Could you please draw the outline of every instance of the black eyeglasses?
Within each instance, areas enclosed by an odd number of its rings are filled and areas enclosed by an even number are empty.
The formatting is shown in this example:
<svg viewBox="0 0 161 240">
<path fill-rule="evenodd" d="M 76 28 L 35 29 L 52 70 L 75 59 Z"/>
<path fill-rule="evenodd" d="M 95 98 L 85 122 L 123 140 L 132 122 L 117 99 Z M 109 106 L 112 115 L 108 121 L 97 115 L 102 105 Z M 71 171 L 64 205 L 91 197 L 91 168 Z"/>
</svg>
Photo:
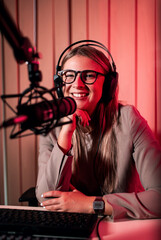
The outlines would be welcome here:
<svg viewBox="0 0 161 240">
<path fill-rule="evenodd" d="M 93 84 L 96 80 L 99 74 L 100 75 L 105 76 L 105 74 L 95 71 L 91 70 L 78 71 L 70 70 L 61 70 L 63 71 L 58 71 L 58 75 L 60 75 L 61 76 L 64 83 L 66 84 L 70 84 L 74 82 L 76 78 L 78 73 L 80 73 L 80 77 L 83 83 L 84 82 L 86 84 Z"/>
</svg>

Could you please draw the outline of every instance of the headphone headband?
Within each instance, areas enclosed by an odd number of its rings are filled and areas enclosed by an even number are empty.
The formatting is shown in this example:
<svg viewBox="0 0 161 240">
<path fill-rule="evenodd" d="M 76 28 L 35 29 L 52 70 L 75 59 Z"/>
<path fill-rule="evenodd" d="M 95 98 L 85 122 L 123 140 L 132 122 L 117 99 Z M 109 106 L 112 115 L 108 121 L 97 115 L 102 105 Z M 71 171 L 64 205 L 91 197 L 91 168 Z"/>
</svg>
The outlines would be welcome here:
<svg viewBox="0 0 161 240">
<path fill-rule="evenodd" d="M 60 62 L 62 58 L 66 51 L 72 47 L 81 43 L 87 43 L 85 44 L 80 45 L 80 47 L 87 46 L 93 46 L 101 48 L 105 51 L 107 52 L 110 57 L 112 61 L 112 64 L 113 72 L 116 72 L 116 67 L 115 63 L 111 54 L 107 48 L 106 46 L 99 42 L 94 40 L 82 40 L 75 42 L 70 45 L 66 48 L 65 49 L 61 54 L 58 60 L 56 68 L 56 75 L 60 69 L 61 70 Z M 92 43 L 89 43 L 90 42 Z"/>
</svg>

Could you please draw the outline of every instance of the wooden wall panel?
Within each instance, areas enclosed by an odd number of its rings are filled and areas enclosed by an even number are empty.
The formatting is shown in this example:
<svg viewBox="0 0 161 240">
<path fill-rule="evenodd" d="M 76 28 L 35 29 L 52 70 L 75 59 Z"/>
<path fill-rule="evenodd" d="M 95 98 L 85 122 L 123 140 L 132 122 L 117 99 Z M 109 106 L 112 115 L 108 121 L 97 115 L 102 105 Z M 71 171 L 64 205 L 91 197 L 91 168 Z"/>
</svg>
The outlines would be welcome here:
<svg viewBox="0 0 161 240">
<path fill-rule="evenodd" d="M 38 6 L 37 11 L 38 9 L 37 16 L 38 23 L 37 30 L 37 36 L 38 52 L 42 53 L 42 57 L 43 58 L 39 59 L 40 66 L 39 67 L 42 73 L 42 81 L 39 85 L 44 86 L 48 88 L 52 88 L 53 86 L 53 77 L 55 65 L 55 59 L 54 46 L 55 42 L 54 31 L 54 26 L 55 22 L 54 17 L 54 1 L 50 0 L 45 1 L 43 0 L 38 0 Z"/>
<path fill-rule="evenodd" d="M 57 62 L 59 57 L 62 52 L 70 43 L 70 35 L 69 16 L 69 1 L 67 0 L 54 0 L 54 37 L 53 35 L 55 42 L 54 49 L 55 49 L 54 53 L 55 57 L 55 61 Z"/>
<path fill-rule="evenodd" d="M 159 0 L 157 0 L 156 3 L 156 27 L 155 31 L 156 43 L 155 57 L 156 63 L 155 72 L 156 70 L 156 88 L 155 92 L 156 96 L 156 100 L 155 117 L 156 117 L 155 122 L 156 126 L 155 128 L 156 132 L 155 132 L 157 136 L 160 143 L 161 143 L 161 29 L 160 25 L 161 21 L 161 1 Z"/>
<path fill-rule="evenodd" d="M 85 39 L 87 39 L 87 28 L 88 30 L 87 23 L 87 5 L 86 0 L 71 0 L 71 43 L 74 42 Z"/>
<path fill-rule="evenodd" d="M 21 183 L 20 178 L 20 174 L 21 170 L 20 167 L 19 146 L 19 141 L 18 139 L 14 139 L 12 140 L 9 138 L 11 131 L 12 128 L 9 127 L 6 131 L 6 159 L 7 165 L 8 187 L 8 204 L 17 204 L 17 200 L 20 194 L 20 185 Z M 10 94 L 17 93 L 18 91 L 18 81 L 17 83 L 18 75 L 18 67 L 13 55 L 13 51 L 5 40 L 4 45 L 4 59 L 5 81 L 5 94 Z M 12 17 L 13 17 L 16 23 L 16 1 L 11 0 L 9 1 L 5 1 L 8 8 Z M 5 118 L 8 119 L 14 116 L 14 114 L 6 105 L 5 110 L 6 113 Z M 12 106 L 14 109 L 17 104 L 17 100 L 16 98 L 8 101 Z"/>
<path fill-rule="evenodd" d="M 4 146 L 3 135 L 4 131 L 2 128 L 0 131 L 0 190 L 1 188 L 0 195 L 0 203 L 1 205 L 4 201 L 4 171 L 3 152 Z M 1 82 L 0 87 L 0 95 L 4 94 L 3 93 L 3 71 L 2 73 L 3 68 L 2 63 L 3 65 L 3 55 L 2 51 L 3 53 L 2 46 L 2 37 L 0 34 L 0 84 Z M 0 123 L 2 123 L 3 119 L 3 104 L 0 98 Z"/>
<path fill-rule="evenodd" d="M 113 57 L 119 73 L 119 99 L 136 106 L 140 112 L 147 120 L 149 124 L 161 143 L 161 111 L 160 107 L 161 99 L 161 44 L 160 46 L 161 36 L 160 22 L 161 16 L 161 0 L 75 0 L 4 0 L 11 14 L 25 36 L 29 37 L 33 45 L 37 46 L 38 52 L 42 53 L 42 58 L 38 60 L 40 63 L 39 68 L 43 76 L 40 85 L 49 88 L 53 87 L 53 76 L 55 72 L 55 66 L 61 53 L 69 44 L 82 39 L 93 39 L 101 42 L 107 46 Z M 3 165 L 3 161 L 7 166 L 7 190 L 8 204 L 13 204 L 18 205 L 18 199 L 21 193 L 30 187 L 35 185 L 37 172 L 37 157 L 38 141 L 39 137 L 34 136 L 30 136 L 20 139 L 10 139 L 11 127 L 6 129 L 0 130 L 0 187 L 0 204 L 4 204 Z M 4 94 L 22 93 L 29 85 L 27 66 L 23 64 L 19 66 L 16 62 L 11 48 L 5 40 L 4 46 L 0 45 L 0 56 L 3 49 L 4 57 L 0 63 L 0 72 L 4 64 Z M 0 121 L 15 116 L 5 105 L 5 114 L 3 117 L 2 100 L 0 103 Z M 14 109 L 17 105 L 17 100 L 13 99 L 9 101 Z M 3 83 L 1 74 L 0 79 L 0 94 L 2 94 Z"/>
<path fill-rule="evenodd" d="M 137 57 L 138 55 L 137 64 L 138 81 L 137 86 L 138 86 L 137 93 L 137 106 L 140 111 L 147 120 L 153 131 L 155 131 L 155 7 L 154 0 L 139 0 L 137 5 L 138 17 L 138 25 L 137 34 L 138 38 L 137 40 L 138 42 Z"/>
<path fill-rule="evenodd" d="M 88 22 L 89 20 L 89 30 L 88 37 L 89 39 L 93 39 L 99 41 L 107 46 L 108 42 L 108 23 L 109 25 L 108 18 L 108 1 L 106 0 L 99 0 L 101 1 L 93 0 L 89 0 L 88 11 L 89 11 L 88 15 L 89 17 Z"/>
<path fill-rule="evenodd" d="M 116 64 L 119 75 L 119 99 L 130 104 L 135 104 L 135 1 L 133 0 L 130 1 L 126 0 L 118 1 L 120 0 L 112 0 L 110 5 L 110 16 L 111 14 L 110 23 L 110 30 L 111 28 L 110 37 L 111 53 L 113 57 Z"/>
<path fill-rule="evenodd" d="M 24 137 L 19 140 L 20 142 L 20 163 L 21 171 L 20 169 L 21 185 L 21 194 L 31 186 L 35 186 L 37 171 L 36 172 L 37 166 L 37 158 L 36 151 L 37 153 L 36 139 L 35 135 L 31 135 L 31 136 Z M 24 36 L 26 36 L 30 39 L 32 46 L 34 46 L 35 36 L 36 33 L 34 32 L 35 26 L 34 17 L 35 11 L 34 6 L 34 2 L 33 0 L 29 0 L 27 1 L 19 1 L 18 10 L 19 8 L 19 26 Z M 19 78 L 20 92 L 21 94 L 24 90 L 28 89 L 31 83 L 29 79 L 28 69 L 26 64 L 22 64 L 21 66 L 20 64 L 20 74 Z M 30 131 L 25 131 L 24 134 L 28 134 L 32 132 Z M 24 101 L 26 101 L 25 98 L 24 96 Z"/>
</svg>

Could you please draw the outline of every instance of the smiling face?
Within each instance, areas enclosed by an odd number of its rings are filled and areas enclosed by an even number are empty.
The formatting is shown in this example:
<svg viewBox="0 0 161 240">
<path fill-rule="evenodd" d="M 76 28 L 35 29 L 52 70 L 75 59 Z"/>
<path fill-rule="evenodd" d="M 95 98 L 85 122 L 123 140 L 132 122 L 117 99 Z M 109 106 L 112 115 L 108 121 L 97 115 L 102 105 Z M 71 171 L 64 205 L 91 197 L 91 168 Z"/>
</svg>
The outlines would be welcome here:
<svg viewBox="0 0 161 240">
<path fill-rule="evenodd" d="M 87 111 L 89 115 L 91 115 L 95 109 L 97 104 L 101 98 L 102 94 L 102 90 L 105 77 L 101 75 L 98 75 L 97 79 L 93 84 L 89 85 L 83 83 L 80 77 L 80 74 L 78 74 L 75 81 L 74 82 L 70 84 L 66 84 L 64 88 L 64 96 L 69 96 L 73 98 L 76 102 L 78 110 L 79 109 Z M 91 59 L 87 57 L 78 55 L 72 57 L 66 61 L 63 67 L 63 71 L 64 70 L 68 69 L 78 71 L 89 70 L 93 70 L 104 74 L 104 71 L 102 67 L 97 63 Z"/>
</svg>

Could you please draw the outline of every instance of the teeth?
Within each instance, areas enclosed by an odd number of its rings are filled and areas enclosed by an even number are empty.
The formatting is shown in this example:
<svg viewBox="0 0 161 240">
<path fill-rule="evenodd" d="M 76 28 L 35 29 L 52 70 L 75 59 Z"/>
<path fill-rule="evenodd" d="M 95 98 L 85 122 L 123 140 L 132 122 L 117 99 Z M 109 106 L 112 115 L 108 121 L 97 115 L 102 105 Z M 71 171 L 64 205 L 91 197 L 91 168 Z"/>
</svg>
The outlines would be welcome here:
<svg viewBox="0 0 161 240">
<path fill-rule="evenodd" d="M 88 94 L 81 94 L 73 93 L 73 96 L 76 97 L 84 97 Z"/>
</svg>

